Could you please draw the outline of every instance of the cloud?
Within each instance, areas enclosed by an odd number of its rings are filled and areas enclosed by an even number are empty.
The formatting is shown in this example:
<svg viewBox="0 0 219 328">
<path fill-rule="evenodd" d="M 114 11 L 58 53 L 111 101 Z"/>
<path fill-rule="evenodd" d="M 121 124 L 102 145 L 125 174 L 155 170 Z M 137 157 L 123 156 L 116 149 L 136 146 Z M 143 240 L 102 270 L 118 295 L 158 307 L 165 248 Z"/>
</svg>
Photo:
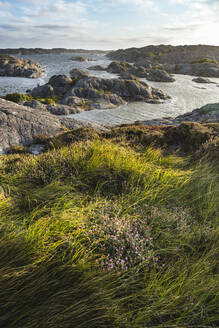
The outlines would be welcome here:
<svg viewBox="0 0 219 328">
<path fill-rule="evenodd" d="M 0 10 L 7 10 L 11 8 L 11 4 L 8 2 L 4 2 L 0 1 Z"/>
<path fill-rule="evenodd" d="M 150 10 L 155 12 L 159 12 L 159 8 L 155 3 L 155 1 L 147 0 L 111 0 L 111 2 L 113 5 L 117 5 L 119 4 L 123 5 L 132 6 L 136 8 L 138 10 Z"/>
<path fill-rule="evenodd" d="M 219 13 L 219 0 L 167 0 L 165 16 L 159 4 L 164 4 L 159 0 L 38 0 L 12 0 L 4 1 L 0 0 L 0 33 L 1 47 L 7 47 L 10 43 L 12 47 L 62 47 L 73 48 L 77 47 L 90 48 L 100 47 L 105 49 L 147 45 L 163 43 L 181 44 L 210 43 L 219 45 L 219 23 L 218 19 Z"/>
<path fill-rule="evenodd" d="M 87 5 L 84 3 L 79 1 L 73 2 L 67 2 L 63 0 L 54 1 L 50 1 L 48 0 L 43 2 L 42 4 L 36 0 L 34 6 L 34 11 L 32 7 L 28 8 L 24 8 L 24 12 L 27 16 L 34 17 L 40 17 L 42 18 L 47 17 L 53 20 L 58 20 L 63 19 L 67 20 L 80 19 L 87 14 Z"/>
</svg>

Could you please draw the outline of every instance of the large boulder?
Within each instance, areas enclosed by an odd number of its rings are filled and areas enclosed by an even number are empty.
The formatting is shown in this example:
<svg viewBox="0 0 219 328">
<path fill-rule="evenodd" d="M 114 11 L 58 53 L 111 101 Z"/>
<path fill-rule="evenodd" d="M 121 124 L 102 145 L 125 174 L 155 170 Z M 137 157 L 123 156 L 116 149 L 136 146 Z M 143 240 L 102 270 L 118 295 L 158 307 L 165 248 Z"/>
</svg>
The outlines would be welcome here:
<svg viewBox="0 0 219 328">
<path fill-rule="evenodd" d="M 74 80 L 76 80 L 86 78 L 90 76 L 91 75 L 87 72 L 83 72 L 85 71 L 75 68 L 77 69 L 72 69 L 70 72 L 70 77 Z"/>
<path fill-rule="evenodd" d="M 0 55 L 0 76 L 16 77 L 37 78 L 44 76 L 44 72 L 39 64 L 30 60 L 23 59 L 12 56 L 4 55 Z"/>
<path fill-rule="evenodd" d="M 50 78 L 50 79 L 47 84 L 40 86 L 35 87 L 31 92 L 31 95 L 34 97 L 45 98 L 53 96 L 57 96 L 61 97 L 73 86 L 73 82 L 72 79 L 65 75 L 55 75 Z"/>
<path fill-rule="evenodd" d="M 46 84 L 41 86 L 39 85 L 36 87 L 31 91 L 31 95 L 34 97 L 44 98 L 54 96 L 55 94 L 54 88 L 49 84 Z"/>
<path fill-rule="evenodd" d="M 176 80 L 173 77 L 164 70 L 162 69 L 151 69 L 147 71 L 149 72 L 148 73 L 147 80 L 151 81 L 162 82 L 173 82 Z"/>
<path fill-rule="evenodd" d="M 113 62 L 108 65 L 107 70 L 110 73 L 119 74 L 125 72 L 131 67 L 132 67 L 132 65 L 128 63 L 118 62 Z"/>
</svg>

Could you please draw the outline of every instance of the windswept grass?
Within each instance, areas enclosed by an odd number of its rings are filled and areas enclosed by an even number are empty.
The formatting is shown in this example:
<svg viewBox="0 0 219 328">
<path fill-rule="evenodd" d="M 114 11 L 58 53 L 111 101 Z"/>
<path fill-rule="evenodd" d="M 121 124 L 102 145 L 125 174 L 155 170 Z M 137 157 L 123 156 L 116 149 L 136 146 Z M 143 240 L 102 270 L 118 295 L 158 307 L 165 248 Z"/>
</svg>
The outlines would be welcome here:
<svg viewBox="0 0 219 328">
<path fill-rule="evenodd" d="M 81 139 L 71 142 L 72 135 L 65 135 L 67 141 L 61 146 L 61 137 L 49 145 L 54 148 L 36 157 L 29 154 L 15 154 L 0 158 L 0 327 L 8 328 L 57 327 L 87 327 L 91 328 L 112 327 L 166 327 L 219 327 L 218 302 L 218 209 L 219 200 L 218 183 L 218 166 L 207 163 L 191 163 L 186 159 L 173 156 L 163 156 L 161 150 L 129 143 L 123 138 L 119 144 L 112 137 L 87 139 L 86 132 Z"/>
</svg>

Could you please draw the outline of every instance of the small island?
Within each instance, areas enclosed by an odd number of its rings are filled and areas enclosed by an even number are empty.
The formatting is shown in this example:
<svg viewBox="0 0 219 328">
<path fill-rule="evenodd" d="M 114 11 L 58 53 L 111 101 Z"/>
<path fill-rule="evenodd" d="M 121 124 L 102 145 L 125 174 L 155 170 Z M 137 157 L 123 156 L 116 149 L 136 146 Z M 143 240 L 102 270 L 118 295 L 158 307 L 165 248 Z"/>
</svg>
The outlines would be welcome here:
<svg viewBox="0 0 219 328">
<path fill-rule="evenodd" d="M 82 56 L 74 56 L 70 59 L 73 61 L 83 62 L 87 62 L 90 60 L 86 57 Z"/>
</svg>

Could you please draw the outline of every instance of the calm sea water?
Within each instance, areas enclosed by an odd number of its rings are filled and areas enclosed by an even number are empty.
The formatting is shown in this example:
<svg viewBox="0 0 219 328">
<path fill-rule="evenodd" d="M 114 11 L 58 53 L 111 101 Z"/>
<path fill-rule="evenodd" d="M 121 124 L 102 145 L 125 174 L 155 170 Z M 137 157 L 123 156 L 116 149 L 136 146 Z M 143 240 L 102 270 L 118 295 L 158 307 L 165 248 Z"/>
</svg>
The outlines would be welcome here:
<svg viewBox="0 0 219 328">
<path fill-rule="evenodd" d="M 79 114 L 71 115 L 72 117 L 83 120 L 111 126 L 124 123 L 132 123 L 137 120 L 144 120 L 172 116 L 176 116 L 200 107 L 208 103 L 219 102 L 219 87 L 214 84 L 198 84 L 192 81 L 193 76 L 175 75 L 176 82 L 170 83 L 146 82 L 153 86 L 161 89 L 173 98 L 162 104 L 149 104 L 141 102 L 133 102 L 115 109 L 105 110 L 95 110 L 88 112 L 84 112 Z M 68 74 L 72 68 L 79 68 L 86 71 L 89 66 L 98 65 L 106 66 L 111 62 L 102 54 L 83 54 L 91 61 L 87 62 L 75 62 L 70 59 L 77 54 L 60 54 L 54 55 L 49 54 L 47 55 L 42 55 L 22 56 L 40 63 L 45 68 L 45 77 L 37 79 L 16 78 L 0 77 L 0 94 L 4 95 L 10 92 L 16 92 L 25 93 L 26 89 L 31 89 L 39 84 L 41 85 L 47 82 L 52 75 L 59 74 Z M 90 74 L 101 77 L 110 78 L 116 77 L 116 75 L 104 72 L 90 71 Z M 212 81 L 219 83 L 219 79 L 211 78 Z"/>
</svg>

